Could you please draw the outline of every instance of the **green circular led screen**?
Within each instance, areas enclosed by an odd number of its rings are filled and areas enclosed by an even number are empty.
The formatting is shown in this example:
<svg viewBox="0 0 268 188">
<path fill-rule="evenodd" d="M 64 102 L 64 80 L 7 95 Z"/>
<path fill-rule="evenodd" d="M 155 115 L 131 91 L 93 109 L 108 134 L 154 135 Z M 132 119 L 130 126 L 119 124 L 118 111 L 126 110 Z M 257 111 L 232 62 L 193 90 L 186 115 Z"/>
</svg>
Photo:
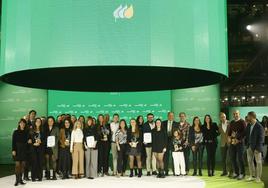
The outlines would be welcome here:
<svg viewBox="0 0 268 188">
<path fill-rule="evenodd" d="M 3 0 L 3 6 L 1 52 L 1 68 L 0 73 L 2 80 L 8 83 L 31 87 L 51 89 L 88 91 L 130 91 L 172 89 L 200 86 L 216 83 L 225 78 L 227 74 L 226 5 L 226 1 L 198 0 L 82 0 L 77 1 L 71 0 L 48 0 L 44 1 L 38 0 Z"/>
</svg>

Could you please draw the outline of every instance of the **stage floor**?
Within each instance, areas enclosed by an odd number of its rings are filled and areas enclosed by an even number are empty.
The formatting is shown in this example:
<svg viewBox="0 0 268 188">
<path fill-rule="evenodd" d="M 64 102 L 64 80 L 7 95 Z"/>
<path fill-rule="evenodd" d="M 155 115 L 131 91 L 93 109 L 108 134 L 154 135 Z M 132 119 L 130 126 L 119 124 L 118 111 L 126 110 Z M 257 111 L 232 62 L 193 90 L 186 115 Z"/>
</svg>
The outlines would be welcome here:
<svg viewBox="0 0 268 188">
<path fill-rule="evenodd" d="M 140 178 L 135 177 L 131 178 L 127 177 L 121 177 L 119 178 L 111 176 L 107 176 L 99 178 L 95 178 L 94 180 L 85 179 L 85 178 L 77 180 L 72 179 L 64 180 L 59 179 L 55 181 L 51 180 L 50 181 L 44 180 L 41 182 L 34 182 L 28 181 L 26 185 L 23 186 L 23 188 L 36 188 L 34 187 L 43 188 L 57 188 L 72 188 L 76 186 L 80 188 L 88 188 L 89 186 L 96 187 L 116 188 L 120 187 L 135 188 L 139 188 L 143 187 L 148 188 L 152 187 L 155 188 L 164 188 L 177 186 L 181 188 L 228 188 L 243 188 L 247 187 L 254 188 L 264 188 L 264 183 L 246 182 L 246 180 L 239 181 L 230 179 L 226 177 L 219 177 L 220 172 L 217 172 L 215 177 L 209 177 L 205 176 L 199 177 L 194 177 L 190 176 L 184 177 L 179 177 L 169 176 L 165 178 L 161 179 L 157 178 L 153 176 L 150 177 L 144 176 Z M 0 178 L 0 183 L 1 187 L 8 188 L 14 188 L 15 175 Z"/>
</svg>

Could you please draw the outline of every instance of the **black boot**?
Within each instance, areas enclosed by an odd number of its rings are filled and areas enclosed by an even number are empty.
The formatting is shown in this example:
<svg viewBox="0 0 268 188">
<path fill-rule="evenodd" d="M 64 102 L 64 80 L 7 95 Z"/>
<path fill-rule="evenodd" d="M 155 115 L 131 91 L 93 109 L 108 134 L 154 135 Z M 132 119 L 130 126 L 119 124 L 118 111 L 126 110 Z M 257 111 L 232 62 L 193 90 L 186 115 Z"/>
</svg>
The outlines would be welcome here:
<svg viewBox="0 0 268 188">
<path fill-rule="evenodd" d="M 14 186 L 18 186 L 19 182 L 19 174 L 16 174 L 16 180 Z"/>
<path fill-rule="evenodd" d="M 142 175 L 142 169 L 140 167 L 138 170 L 138 177 L 140 178 Z"/>
<path fill-rule="evenodd" d="M 133 177 L 133 169 L 130 169 L 130 173 L 129 177 Z"/>
<path fill-rule="evenodd" d="M 197 170 L 193 170 L 195 171 L 193 172 L 192 176 L 196 176 L 197 174 Z"/>
<path fill-rule="evenodd" d="M 46 179 L 49 180 L 50 180 L 50 170 L 46 171 Z"/>
<path fill-rule="evenodd" d="M 27 183 L 23 182 L 22 177 L 22 173 L 20 173 L 19 176 L 19 182 L 22 186 L 23 185 Z"/>
<path fill-rule="evenodd" d="M 24 179 L 25 181 L 29 181 L 28 170 L 25 170 L 24 173 Z"/>
<path fill-rule="evenodd" d="M 52 180 L 57 180 L 56 175 L 56 171 L 53 170 L 53 176 Z"/>
<path fill-rule="evenodd" d="M 164 170 L 161 170 L 160 173 L 160 178 L 165 178 L 165 175 Z"/>
</svg>

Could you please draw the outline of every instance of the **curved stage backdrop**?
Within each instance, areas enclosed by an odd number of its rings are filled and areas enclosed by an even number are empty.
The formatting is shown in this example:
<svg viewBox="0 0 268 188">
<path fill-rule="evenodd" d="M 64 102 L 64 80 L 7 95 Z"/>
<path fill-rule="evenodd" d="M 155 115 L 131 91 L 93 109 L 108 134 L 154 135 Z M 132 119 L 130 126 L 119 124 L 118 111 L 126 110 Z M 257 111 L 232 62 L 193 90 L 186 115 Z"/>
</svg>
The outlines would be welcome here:
<svg viewBox="0 0 268 188">
<path fill-rule="evenodd" d="M 29 110 L 34 109 L 38 112 L 37 116 L 42 116 L 51 115 L 56 116 L 63 113 L 68 113 L 76 115 L 95 116 L 101 113 L 107 113 L 111 115 L 114 113 L 119 113 L 121 118 L 125 118 L 129 123 L 129 119 L 138 115 L 146 115 L 149 111 L 155 114 L 156 118 L 166 119 L 168 111 L 173 110 L 176 115 L 176 120 L 178 120 L 178 113 L 182 111 L 186 112 L 187 116 L 187 120 L 191 123 L 194 116 L 198 115 L 202 120 L 205 114 L 209 113 L 212 117 L 214 121 L 218 122 L 218 115 L 220 107 L 219 101 L 218 85 L 207 86 L 189 89 L 173 90 L 146 92 L 114 92 L 110 93 L 88 92 L 69 92 L 49 90 L 34 89 L 10 85 L 0 82 L 0 149 L 0 164 L 12 162 L 11 153 L 11 137 L 13 130 L 17 128 L 17 124 L 18 120 L 29 112 Z M 217 159 L 220 160 L 219 154 Z"/>
<path fill-rule="evenodd" d="M 173 0 L 81 0 L 77 1 L 69 0 L 49 0 L 43 1 L 23 0 L 3 0 L 2 35 L 0 75 L 4 81 L 19 85 L 39 88 L 84 91 L 131 91 L 186 88 L 216 83 L 225 78 L 227 73 L 226 1 L 196 0 L 189 0 L 185 1 Z"/>
</svg>

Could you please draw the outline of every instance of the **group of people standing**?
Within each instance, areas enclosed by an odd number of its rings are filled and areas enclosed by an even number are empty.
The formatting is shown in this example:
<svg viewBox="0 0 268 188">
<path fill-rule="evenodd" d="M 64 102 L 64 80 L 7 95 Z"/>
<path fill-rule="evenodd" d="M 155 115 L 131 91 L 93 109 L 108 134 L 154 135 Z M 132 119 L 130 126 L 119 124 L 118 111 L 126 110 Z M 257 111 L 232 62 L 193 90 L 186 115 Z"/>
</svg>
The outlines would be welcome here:
<svg viewBox="0 0 268 188">
<path fill-rule="evenodd" d="M 248 123 L 241 119 L 238 111 L 234 111 L 234 120 L 228 121 L 225 114 L 221 112 L 219 125 L 213 122 L 210 115 L 205 115 L 203 124 L 198 116 L 194 117 L 192 125 L 188 123 L 184 112 L 179 113 L 179 122 L 175 122 L 175 116 L 173 112 L 168 113 L 167 120 L 155 119 L 152 113 L 147 114 L 145 122 L 143 116 L 139 116 L 130 120 L 129 124 L 117 114 L 113 114 L 111 123 L 108 115 L 99 114 L 97 118 L 80 116 L 77 120 L 76 116 L 67 114 L 59 115 L 56 120 L 51 116 L 47 117 L 36 117 L 36 111 L 31 110 L 28 115 L 18 121 L 18 128 L 14 131 L 12 141 L 12 155 L 15 162 L 16 185 L 25 183 L 21 177 L 24 173 L 24 180 L 29 180 L 28 174 L 31 170 L 31 181 L 42 181 L 44 168 L 46 179 L 56 180 L 58 173 L 64 179 L 68 179 L 72 175 L 76 179 L 84 177 L 91 179 L 101 176 L 109 175 L 109 166 L 112 170 L 112 175 L 119 177 L 125 175 L 128 165 L 130 170 L 129 177 L 142 177 L 142 166 L 146 166 L 147 177 L 153 175 L 160 178 L 170 175 L 169 169 L 174 176 L 184 176 L 189 174 L 190 164 L 190 153 L 192 153 L 193 163 L 193 176 L 202 176 L 204 149 L 207 153 L 207 170 L 210 177 L 215 175 L 215 162 L 218 143 L 217 136 L 221 137 L 220 142 L 223 170 L 222 176 L 228 176 L 242 180 L 245 176 L 244 157 L 244 149 L 246 148 L 247 158 L 250 169 L 250 181 L 255 178 L 259 183 L 262 170 L 262 156 L 264 145 L 264 138 L 267 133 L 267 123 L 264 127 L 257 121 L 255 112 L 249 112 L 247 118 Z M 109 165 L 110 152 L 112 161 Z"/>
</svg>

